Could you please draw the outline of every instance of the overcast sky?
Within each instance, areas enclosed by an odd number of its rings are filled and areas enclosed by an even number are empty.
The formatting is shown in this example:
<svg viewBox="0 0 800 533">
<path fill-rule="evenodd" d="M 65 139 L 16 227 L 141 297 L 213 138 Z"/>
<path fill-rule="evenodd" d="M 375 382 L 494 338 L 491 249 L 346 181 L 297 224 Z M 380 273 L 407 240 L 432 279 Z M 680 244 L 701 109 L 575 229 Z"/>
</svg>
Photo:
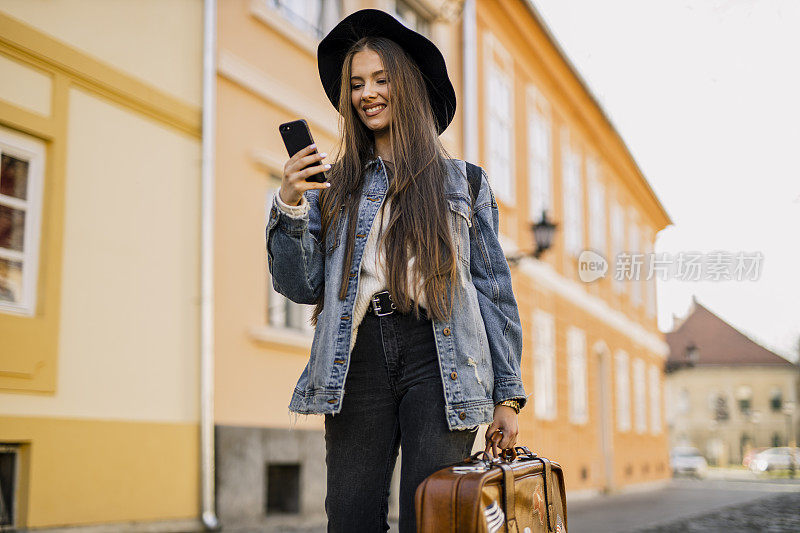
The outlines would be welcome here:
<svg viewBox="0 0 800 533">
<path fill-rule="evenodd" d="M 800 84 L 798 57 L 800 50 L 800 0 L 532 0 L 561 45 L 614 124 L 674 223 L 656 237 L 656 252 L 761 252 L 760 275 L 756 281 L 667 281 L 658 283 L 659 325 L 663 332 L 671 329 L 673 313 L 683 316 L 694 293 L 698 301 L 755 340 L 791 359 L 796 358 L 800 327 Z"/>
</svg>

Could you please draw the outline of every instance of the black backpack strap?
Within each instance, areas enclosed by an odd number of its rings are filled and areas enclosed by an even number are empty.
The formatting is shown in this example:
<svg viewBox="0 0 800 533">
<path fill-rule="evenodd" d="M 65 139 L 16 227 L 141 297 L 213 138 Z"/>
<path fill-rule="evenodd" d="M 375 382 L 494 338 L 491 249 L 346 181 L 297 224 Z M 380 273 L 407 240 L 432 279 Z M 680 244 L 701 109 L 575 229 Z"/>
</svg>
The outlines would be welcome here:
<svg viewBox="0 0 800 533">
<path fill-rule="evenodd" d="M 470 193 L 474 210 L 474 203 L 477 198 L 479 192 L 481 181 L 481 176 L 482 172 L 480 167 L 471 163 L 465 161 L 466 164 L 467 176 L 469 183 Z"/>
</svg>

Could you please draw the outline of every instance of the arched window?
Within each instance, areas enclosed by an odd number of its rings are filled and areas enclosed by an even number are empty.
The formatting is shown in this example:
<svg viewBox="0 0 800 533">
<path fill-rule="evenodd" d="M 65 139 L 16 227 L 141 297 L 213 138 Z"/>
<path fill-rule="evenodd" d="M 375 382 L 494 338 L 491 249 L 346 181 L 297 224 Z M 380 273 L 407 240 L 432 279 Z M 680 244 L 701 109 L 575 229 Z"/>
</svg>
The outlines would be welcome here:
<svg viewBox="0 0 800 533">
<path fill-rule="evenodd" d="M 727 399 L 723 394 L 714 394 L 713 408 L 712 406 L 713 412 L 712 416 L 714 420 L 719 421 L 725 421 L 729 419 L 729 411 Z"/>
<path fill-rule="evenodd" d="M 778 412 L 782 410 L 783 404 L 783 398 L 782 391 L 776 387 L 771 391 L 769 405 L 770 403 L 770 409 L 774 412 Z"/>
</svg>

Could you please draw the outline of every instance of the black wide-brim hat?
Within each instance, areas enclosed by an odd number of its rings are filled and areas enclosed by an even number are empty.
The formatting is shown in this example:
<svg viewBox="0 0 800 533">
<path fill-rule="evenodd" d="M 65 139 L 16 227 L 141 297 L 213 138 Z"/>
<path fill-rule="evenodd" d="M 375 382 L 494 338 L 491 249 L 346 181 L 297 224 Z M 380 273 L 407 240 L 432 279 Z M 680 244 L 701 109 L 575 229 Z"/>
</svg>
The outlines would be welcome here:
<svg viewBox="0 0 800 533">
<path fill-rule="evenodd" d="M 323 87 L 331 103 L 338 109 L 344 59 L 350 47 L 357 41 L 366 36 L 378 36 L 387 38 L 400 45 L 416 63 L 424 78 L 439 135 L 445 130 L 454 117 L 456 108 L 456 95 L 448 75 L 444 57 L 436 45 L 422 35 L 408 28 L 390 14 L 376 9 L 364 9 L 355 12 L 345 18 L 334 27 L 319 43 L 317 53 L 318 67 Z"/>
</svg>

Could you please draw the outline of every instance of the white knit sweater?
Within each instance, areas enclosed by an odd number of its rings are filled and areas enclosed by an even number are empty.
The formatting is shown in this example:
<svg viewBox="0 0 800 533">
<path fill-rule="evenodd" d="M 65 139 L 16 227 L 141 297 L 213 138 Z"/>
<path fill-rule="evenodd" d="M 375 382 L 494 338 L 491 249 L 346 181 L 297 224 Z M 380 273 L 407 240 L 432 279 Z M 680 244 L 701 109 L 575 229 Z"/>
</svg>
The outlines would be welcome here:
<svg viewBox="0 0 800 533">
<path fill-rule="evenodd" d="M 354 306 L 350 347 L 351 352 L 355 343 L 358 327 L 366 313 L 372 295 L 388 288 L 386 273 L 385 250 L 378 246 L 379 233 L 378 228 L 381 218 L 380 212 L 377 213 L 369 232 L 361 263 L 357 294 Z M 287 204 L 281 200 L 278 191 L 275 191 L 275 201 L 279 209 L 292 218 L 308 218 L 309 208 L 308 200 L 303 196 L 299 205 L 293 206 Z M 385 233 L 390 219 L 391 199 L 387 199 L 385 203 L 385 211 L 383 215 L 383 223 L 380 228 L 380 234 Z M 408 290 L 413 295 L 411 272 L 415 259 L 411 257 L 409 261 Z M 424 292 L 420 291 L 419 302 L 421 308 L 426 308 L 426 303 Z"/>
</svg>

